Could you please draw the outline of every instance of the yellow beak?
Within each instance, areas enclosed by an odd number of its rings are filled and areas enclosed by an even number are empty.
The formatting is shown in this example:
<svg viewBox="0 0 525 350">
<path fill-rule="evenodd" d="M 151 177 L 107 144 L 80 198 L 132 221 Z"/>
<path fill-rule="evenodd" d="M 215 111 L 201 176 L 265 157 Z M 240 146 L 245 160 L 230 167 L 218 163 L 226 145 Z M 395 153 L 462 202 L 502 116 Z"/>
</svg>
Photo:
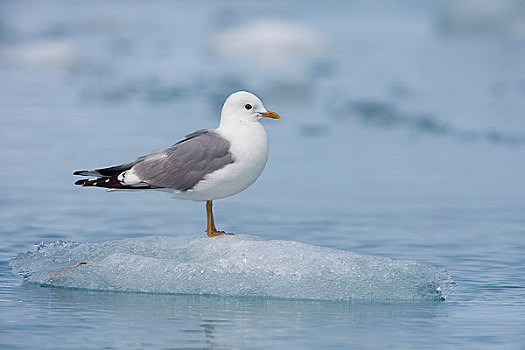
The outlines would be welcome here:
<svg viewBox="0 0 525 350">
<path fill-rule="evenodd" d="M 281 119 L 281 117 L 276 113 L 270 111 L 266 111 L 268 112 L 261 113 L 260 112 L 261 116 L 270 118 L 275 119 Z"/>
</svg>

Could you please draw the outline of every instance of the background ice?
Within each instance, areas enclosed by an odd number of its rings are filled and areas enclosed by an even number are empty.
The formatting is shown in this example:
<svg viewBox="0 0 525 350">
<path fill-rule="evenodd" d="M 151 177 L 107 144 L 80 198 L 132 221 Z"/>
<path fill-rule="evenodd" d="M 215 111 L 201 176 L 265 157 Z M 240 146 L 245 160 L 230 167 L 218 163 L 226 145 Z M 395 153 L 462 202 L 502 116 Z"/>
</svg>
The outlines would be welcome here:
<svg viewBox="0 0 525 350">
<path fill-rule="evenodd" d="M 112 291 L 159 293 L 206 294 L 229 296 L 257 296 L 283 298 L 332 300 L 401 301 L 444 300 L 452 283 L 448 274 L 438 268 L 413 261 L 374 257 L 340 250 L 305 244 L 293 241 L 265 240 L 250 235 L 240 235 L 210 239 L 201 235 L 173 237 L 144 237 L 95 243 L 54 242 L 39 244 L 35 252 L 21 253 L 11 261 L 13 271 L 23 276 L 27 281 L 50 286 Z M 80 262 L 90 263 L 76 266 Z"/>
</svg>

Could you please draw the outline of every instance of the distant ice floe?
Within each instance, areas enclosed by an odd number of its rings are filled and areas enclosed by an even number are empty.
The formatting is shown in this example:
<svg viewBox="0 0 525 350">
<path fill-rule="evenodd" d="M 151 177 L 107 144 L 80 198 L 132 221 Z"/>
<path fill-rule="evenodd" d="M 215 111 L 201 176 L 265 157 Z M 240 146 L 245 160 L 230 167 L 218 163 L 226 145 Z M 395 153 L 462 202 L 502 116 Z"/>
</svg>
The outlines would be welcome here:
<svg viewBox="0 0 525 350">
<path fill-rule="evenodd" d="M 300 23 L 278 19 L 264 19 L 240 25 L 217 32 L 210 39 L 209 45 L 213 53 L 219 56 L 237 61 L 246 60 L 266 66 L 277 66 L 287 63 L 296 63 L 319 57 L 326 46 L 325 41 L 321 35 L 312 28 Z"/>
<path fill-rule="evenodd" d="M 402 111 L 394 104 L 382 101 L 366 100 L 355 100 L 346 104 L 342 111 L 334 114 L 340 120 L 356 121 L 364 125 L 384 129 L 404 128 L 421 134 L 425 134 L 450 137 L 462 141 L 472 142 L 485 140 L 490 143 L 509 146 L 521 146 L 525 144 L 525 135 L 513 132 L 509 132 L 494 130 L 471 130 L 459 129 L 452 125 L 439 120 L 437 117 L 431 114 L 419 113 L 413 114 Z"/>
<path fill-rule="evenodd" d="M 194 294 L 324 300 L 347 300 L 380 302 L 427 301 L 445 300 L 453 285 L 449 275 L 439 268 L 412 261 L 376 257 L 289 241 L 275 240 L 263 240 L 253 236 L 239 234 L 211 239 L 203 236 L 155 237 L 143 237 L 97 243 L 54 242 L 39 244 L 34 252 L 21 253 L 10 262 L 14 273 L 21 275 L 26 281 L 47 286 L 108 291 L 156 293 Z"/>
<path fill-rule="evenodd" d="M 525 40 L 525 3 L 521 0 L 501 0 L 497 1 L 489 0 L 465 0 L 463 1 L 448 2 L 438 19 L 438 27 L 442 33 L 450 35 L 501 35 L 511 40 L 520 41 Z"/>
<path fill-rule="evenodd" d="M 78 50 L 70 42 L 63 40 L 47 39 L 45 40 L 38 40 L 20 43 L 4 46 L 0 46 L 0 60 L 5 63 L 26 68 L 41 69 L 68 69 L 80 64 L 80 56 Z"/>
</svg>

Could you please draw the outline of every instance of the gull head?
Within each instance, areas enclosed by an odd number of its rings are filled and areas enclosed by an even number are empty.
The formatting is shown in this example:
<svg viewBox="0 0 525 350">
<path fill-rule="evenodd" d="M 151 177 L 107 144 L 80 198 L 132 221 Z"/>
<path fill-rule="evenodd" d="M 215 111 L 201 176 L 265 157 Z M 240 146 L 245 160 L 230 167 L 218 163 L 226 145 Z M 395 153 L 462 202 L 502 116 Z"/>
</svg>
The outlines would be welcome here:
<svg viewBox="0 0 525 350">
<path fill-rule="evenodd" d="M 258 122 L 261 118 L 266 117 L 274 119 L 281 119 L 281 117 L 276 113 L 267 110 L 259 98 L 248 92 L 244 91 L 240 91 L 232 94 L 227 98 L 223 106 L 221 114 L 221 124 L 226 123 L 237 123 Z"/>
</svg>

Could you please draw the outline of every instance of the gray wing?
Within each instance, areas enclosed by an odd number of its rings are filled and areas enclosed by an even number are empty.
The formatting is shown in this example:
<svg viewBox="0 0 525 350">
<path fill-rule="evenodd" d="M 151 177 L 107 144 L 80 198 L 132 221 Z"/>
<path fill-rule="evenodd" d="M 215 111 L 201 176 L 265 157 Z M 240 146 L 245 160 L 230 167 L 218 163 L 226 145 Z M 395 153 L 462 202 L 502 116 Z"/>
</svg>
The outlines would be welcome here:
<svg viewBox="0 0 525 350">
<path fill-rule="evenodd" d="M 191 189 L 208 174 L 212 173 L 235 161 L 229 151 L 230 142 L 211 130 L 200 130 L 186 136 L 183 140 L 164 150 L 155 152 L 150 155 L 139 158 L 131 169 L 143 182 L 151 186 L 156 187 L 172 188 L 181 191 L 186 191 Z"/>
</svg>

